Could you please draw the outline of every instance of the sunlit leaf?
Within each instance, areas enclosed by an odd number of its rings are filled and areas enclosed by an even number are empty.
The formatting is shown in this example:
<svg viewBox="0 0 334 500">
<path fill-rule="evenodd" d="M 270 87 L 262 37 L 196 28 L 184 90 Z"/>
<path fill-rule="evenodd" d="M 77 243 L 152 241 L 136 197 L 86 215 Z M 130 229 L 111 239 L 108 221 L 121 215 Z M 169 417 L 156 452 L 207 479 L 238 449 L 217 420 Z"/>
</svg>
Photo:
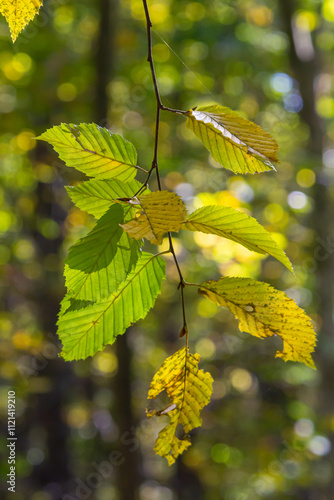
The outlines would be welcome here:
<svg viewBox="0 0 334 500">
<path fill-rule="evenodd" d="M 128 182 L 134 178 L 139 167 L 136 166 L 137 158 L 137 154 L 133 145 L 117 134 L 112 134 L 110 131 L 95 124 L 82 124 L 78 125 L 70 124 L 62 124 L 59 126 L 55 126 L 42 134 L 37 138 L 51 144 L 68 167 L 73 167 L 91 177 L 102 179 L 109 179 L 114 178 L 124 182 Z"/>
<path fill-rule="evenodd" d="M 12 40 L 15 42 L 19 34 L 25 27 L 35 16 L 39 11 L 40 8 L 43 4 L 43 0 L 1 0 L 0 5 L 0 12 L 6 19 L 8 23 L 11 33 Z"/>
<path fill-rule="evenodd" d="M 136 239 L 145 238 L 155 244 L 161 244 L 163 235 L 167 232 L 177 232 L 181 227 L 186 217 L 186 208 L 180 197 L 174 193 L 166 191 L 157 191 L 146 195 L 138 196 L 138 203 L 142 209 L 136 213 L 136 218 L 125 224 L 122 224 L 123 229 L 132 237 Z"/>
<path fill-rule="evenodd" d="M 106 345 L 114 342 L 117 335 L 123 334 L 127 327 L 140 319 L 145 317 L 161 290 L 161 283 L 165 276 L 165 262 L 160 257 L 147 253 L 142 253 L 135 266 L 124 281 L 120 284 L 116 292 L 106 299 L 93 305 L 63 314 L 58 321 L 58 333 L 63 345 L 63 349 L 61 355 L 65 360 L 84 359 L 103 349 Z"/>
<path fill-rule="evenodd" d="M 197 354 L 190 354 L 186 348 L 183 348 L 165 360 L 163 364 L 155 375 L 151 383 L 148 398 L 153 399 L 157 397 L 164 389 L 170 399 L 170 403 L 165 409 L 158 411 L 147 411 L 147 417 L 168 415 L 170 419 L 168 425 L 161 430 L 157 439 L 154 449 L 158 455 L 164 457 L 168 460 L 169 466 L 173 464 L 178 456 L 191 445 L 190 439 L 187 435 L 181 440 L 175 435 L 178 424 L 182 425 L 185 433 L 187 434 L 196 427 L 201 426 L 202 422 L 200 415 L 201 409 L 209 403 L 211 398 L 213 381 L 212 376 L 208 373 L 198 369 L 198 364 L 201 357 Z"/>
<path fill-rule="evenodd" d="M 314 350 L 316 342 L 316 335 L 310 320 L 303 310 L 297 306 L 295 302 L 282 292 L 275 289 L 270 285 L 248 278 L 233 278 L 227 277 L 214 281 L 202 282 L 198 292 L 213 302 L 226 307 L 239 319 L 239 326 L 240 330 L 261 338 L 277 335 L 283 340 L 283 351 L 276 352 L 276 357 L 280 357 L 286 361 L 289 360 L 301 362 L 315 369 L 315 367 L 311 354 Z"/>
<path fill-rule="evenodd" d="M 91 300 L 89 300 L 75 299 L 75 295 L 73 291 L 69 290 L 65 295 L 62 300 L 60 305 L 60 309 L 58 314 L 58 318 L 59 318 L 66 313 L 84 308 L 94 304 L 95 302 Z"/>
<path fill-rule="evenodd" d="M 204 233 L 218 235 L 234 241 L 241 244 L 250 250 L 264 254 L 266 253 L 274 257 L 284 264 L 290 271 L 293 271 L 290 261 L 271 236 L 255 219 L 238 210 L 229 207 L 221 206 L 205 206 L 190 214 L 184 224 L 184 228 L 194 231 L 200 231 Z"/>
<path fill-rule="evenodd" d="M 68 256 L 65 262 L 65 273 L 67 290 L 72 292 L 72 301 L 80 299 L 85 300 L 100 301 L 108 297 L 117 290 L 119 286 L 125 279 L 138 260 L 139 254 L 139 245 L 123 231 L 119 224 L 127 217 L 131 207 L 124 207 L 118 204 L 113 204 L 108 211 L 97 223 L 90 233 L 70 248 Z"/>
<path fill-rule="evenodd" d="M 130 198 L 141 188 L 142 184 L 135 180 L 130 181 L 125 183 L 117 180 L 98 180 L 92 179 L 92 180 L 84 182 L 76 186 L 67 186 L 66 188 L 72 200 L 80 209 L 89 213 L 98 219 L 105 213 L 113 202 L 118 198 Z M 146 194 L 150 192 L 146 187 L 142 192 L 142 194 Z"/>
<path fill-rule="evenodd" d="M 205 106 L 192 109 L 187 114 L 187 125 L 203 143 L 215 160 L 225 168 L 231 170 L 235 173 L 255 173 L 274 169 L 272 162 L 278 162 L 277 153 L 278 145 L 271 135 L 266 132 L 259 126 L 242 117 L 238 114 L 228 108 L 216 104 L 216 105 Z"/>
</svg>

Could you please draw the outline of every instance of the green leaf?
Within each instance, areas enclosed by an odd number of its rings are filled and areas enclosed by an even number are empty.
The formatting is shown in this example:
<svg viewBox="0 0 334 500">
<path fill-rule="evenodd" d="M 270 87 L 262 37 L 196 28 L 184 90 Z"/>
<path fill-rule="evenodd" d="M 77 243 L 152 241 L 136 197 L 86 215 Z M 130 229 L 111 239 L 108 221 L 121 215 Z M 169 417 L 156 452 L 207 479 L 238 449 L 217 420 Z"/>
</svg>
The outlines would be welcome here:
<svg viewBox="0 0 334 500">
<path fill-rule="evenodd" d="M 70 248 L 68 256 L 65 262 L 65 272 L 67 290 L 72 293 L 71 302 L 78 299 L 85 300 L 100 301 L 108 297 L 117 290 L 119 286 L 125 279 L 138 260 L 139 254 L 139 244 L 122 231 L 120 223 L 128 218 L 129 207 L 124 208 L 118 204 L 113 204 L 108 211 L 97 223 L 90 233 Z"/>
<path fill-rule="evenodd" d="M 37 138 L 51 144 L 68 167 L 73 167 L 91 177 L 102 179 L 116 178 L 121 181 L 126 182 L 131 180 L 135 177 L 138 166 L 136 166 L 137 158 L 137 154 L 133 145 L 117 134 L 112 134 L 109 130 L 102 128 L 95 124 L 82 124 L 78 125 L 70 124 L 62 124 L 59 126 L 55 126 L 42 134 Z"/>
<path fill-rule="evenodd" d="M 39 11 L 40 7 L 44 4 L 42 0 L 1 0 L 0 5 L 0 12 L 6 19 L 10 28 L 12 39 L 14 43 L 19 34 L 25 27 L 35 16 Z"/>
<path fill-rule="evenodd" d="M 157 439 L 154 449 L 158 455 L 165 457 L 171 466 L 180 454 L 192 444 L 188 436 L 181 440 L 175 435 L 178 424 L 182 424 L 185 433 L 187 434 L 196 427 L 201 426 L 202 422 L 200 415 L 201 409 L 210 402 L 213 380 L 210 374 L 202 370 L 198 370 L 198 364 L 201 357 L 197 354 L 190 354 L 186 348 L 183 348 L 166 359 L 152 380 L 148 396 L 149 399 L 155 399 L 164 389 L 170 399 L 170 403 L 165 409 L 158 411 L 147 411 L 147 417 L 168 415 L 170 420 L 167 426 L 161 430 Z"/>
<path fill-rule="evenodd" d="M 113 202 L 118 198 L 130 198 L 141 188 L 142 184 L 135 180 L 130 181 L 126 183 L 115 180 L 94 180 L 86 181 L 74 187 L 70 186 L 66 187 L 69 195 L 74 203 L 82 210 L 92 215 L 98 219 L 105 213 Z M 149 189 L 145 188 L 142 192 L 143 194 L 150 193 Z"/>
<path fill-rule="evenodd" d="M 286 361 L 289 360 L 301 362 L 315 369 L 315 367 L 311 354 L 314 350 L 316 342 L 316 334 L 308 317 L 302 309 L 297 306 L 295 302 L 280 291 L 267 284 L 248 278 L 232 278 L 228 277 L 202 283 L 198 292 L 213 302 L 226 307 L 239 319 L 239 326 L 240 330 L 261 338 L 275 336 L 281 337 L 283 341 L 283 351 L 276 352 L 276 357 L 280 357 Z"/>
<path fill-rule="evenodd" d="M 143 252 L 136 265 L 114 293 L 107 299 L 85 308 L 64 314 L 58 321 L 58 334 L 63 344 L 63 349 L 61 355 L 65 360 L 84 359 L 103 349 L 106 345 L 114 342 L 117 335 L 123 334 L 127 327 L 133 323 L 145 317 L 161 290 L 161 285 L 165 275 L 165 263 L 161 257 Z"/>
<path fill-rule="evenodd" d="M 271 135 L 266 132 L 260 127 L 244 118 L 228 108 L 215 104 L 216 105 L 205 106 L 192 109 L 187 114 L 188 118 L 186 124 L 203 143 L 206 148 L 211 154 L 215 160 L 225 168 L 231 170 L 235 173 L 253 173 L 271 170 L 276 170 L 271 162 L 279 162 L 276 154 L 278 149 L 278 145 Z"/>
<path fill-rule="evenodd" d="M 65 294 L 65 295 L 62 300 L 60 305 L 60 309 L 58 315 L 59 319 L 62 315 L 71 311 L 75 311 L 89 306 L 94 304 L 95 302 L 91 300 L 87 300 L 75 299 L 74 294 L 71 290 Z"/>
<path fill-rule="evenodd" d="M 195 211 L 189 216 L 184 224 L 184 228 L 193 231 L 200 231 L 204 233 L 217 235 L 231 240 L 241 244 L 248 249 L 263 254 L 268 254 L 274 257 L 284 264 L 293 273 L 292 265 L 283 251 L 277 244 L 266 230 L 253 218 L 240 211 L 229 207 L 221 206 L 205 206 Z"/>
<path fill-rule="evenodd" d="M 185 205 L 179 196 L 174 193 L 166 191 L 157 191 L 149 194 L 138 196 L 137 200 L 143 210 L 136 213 L 136 218 L 125 224 L 122 224 L 123 229 L 133 238 L 138 239 L 145 238 L 155 244 L 161 244 L 163 235 L 168 232 L 176 232 L 181 228 L 187 213 Z"/>
</svg>

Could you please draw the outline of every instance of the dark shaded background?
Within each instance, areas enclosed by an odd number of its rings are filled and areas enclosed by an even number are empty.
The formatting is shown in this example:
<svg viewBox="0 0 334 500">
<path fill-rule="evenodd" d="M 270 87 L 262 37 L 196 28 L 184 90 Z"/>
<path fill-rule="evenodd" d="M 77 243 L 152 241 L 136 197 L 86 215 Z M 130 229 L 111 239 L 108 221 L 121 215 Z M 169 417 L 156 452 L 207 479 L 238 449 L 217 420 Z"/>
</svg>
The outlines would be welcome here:
<svg viewBox="0 0 334 500">
<path fill-rule="evenodd" d="M 275 235 L 296 269 L 293 276 L 280 263 L 248 251 L 231 242 L 199 233 L 182 235 L 174 243 L 187 281 L 217 279 L 221 274 L 257 277 L 284 291 L 311 315 L 320 337 L 315 358 L 319 370 L 273 358 L 278 345 L 275 339 L 261 340 L 240 333 L 230 314 L 186 289 L 191 348 L 201 355 L 201 367 L 211 372 L 215 379 L 213 401 L 203 412 L 203 427 L 192 432 L 192 446 L 172 468 L 152 451 L 156 435 L 164 423 L 145 420 L 146 395 L 151 378 L 164 359 L 183 345 L 177 338 L 182 320 L 174 264 L 168 260 L 167 281 L 152 313 L 93 359 L 69 363 L 57 358 L 59 348 L 55 325 L 60 301 L 64 292 L 62 269 L 68 247 L 95 223 L 71 204 L 63 186 L 83 180 L 84 176 L 64 167 L 50 148 L 32 138 L 59 122 L 95 122 L 131 140 L 138 149 L 140 165 L 148 167 L 152 159 L 155 101 L 148 64 L 144 15 L 141 0 L 46 0 L 43 10 L 12 46 L 4 18 L 0 24 L 0 179 L 1 345 L 2 479 L 7 475 L 7 391 L 17 391 L 17 499 L 176 500 L 330 500 L 334 499 L 333 454 L 334 409 L 332 364 L 334 358 L 332 296 L 334 236 L 332 219 L 334 159 L 334 31 L 334 0 L 258 0 L 208 1 L 154 0 L 150 3 L 154 31 L 154 57 L 164 105 L 184 109 L 215 101 L 237 110 L 272 133 L 280 145 L 278 172 L 236 177 L 218 166 L 184 124 L 183 117 L 163 113 L 161 128 L 160 165 L 165 187 L 180 194 L 191 209 L 213 202 L 246 209 Z M 3 480 L 3 498 L 12 498 Z"/>
</svg>

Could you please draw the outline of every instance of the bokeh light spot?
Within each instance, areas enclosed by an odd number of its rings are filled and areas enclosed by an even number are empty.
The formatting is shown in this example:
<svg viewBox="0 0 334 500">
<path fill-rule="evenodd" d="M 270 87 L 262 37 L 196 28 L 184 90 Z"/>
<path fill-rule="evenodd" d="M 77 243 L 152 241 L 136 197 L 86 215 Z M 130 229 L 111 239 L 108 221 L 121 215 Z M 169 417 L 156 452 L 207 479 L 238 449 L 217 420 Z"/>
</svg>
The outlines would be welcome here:
<svg viewBox="0 0 334 500">
<path fill-rule="evenodd" d="M 310 437 L 313 433 L 314 429 L 314 425 L 312 421 L 308 419 L 300 419 L 295 423 L 294 428 L 295 433 L 300 437 L 305 438 L 306 438 Z"/>
<path fill-rule="evenodd" d="M 331 445 L 330 441 L 326 437 L 318 435 L 312 438 L 308 446 L 309 450 L 314 454 L 318 456 L 323 456 L 329 453 L 331 449 Z"/>
<path fill-rule="evenodd" d="M 204 338 L 203 338 L 196 343 L 196 351 L 201 357 L 205 359 L 209 359 L 213 357 L 216 351 L 216 348 L 214 344 L 210 339 Z"/>
<path fill-rule="evenodd" d="M 117 367 L 117 358 L 113 352 L 100 352 L 95 355 L 92 362 L 92 365 L 96 372 L 101 375 L 111 375 L 116 371 Z"/>
<path fill-rule="evenodd" d="M 232 371 L 230 375 L 230 380 L 232 385 L 234 389 L 238 390 L 240 392 L 246 392 L 251 388 L 253 381 L 252 376 L 247 370 L 238 368 Z"/>
<path fill-rule="evenodd" d="M 298 210 L 302 209 L 306 206 L 307 202 L 307 196 L 303 193 L 299 191 L 294 191 L 288 194 L 288 203 L 291 208 Z"/>
<path fill-rule="evenodd" d="M 211 452 L 211 456 L 214 461 L 218 463 L 227 463 L 230 457 L 230 448 L 226 445 L 222 443 L 217 443 L 212 447 Z"/>
<path fill-rule="evenodd" d="M 57 91 L 57 95 L 59 99 L 65 102 L 69 102 L 74 100 L 77 95 L 77 91 L 76 86 L 69 82 L 62 84 L 58 86 Z"/>
<path fill-rule="evenodd" d="M 302 169 L 298 171 L 297 176 L 297 181 L 300 186 L 304 188 L 308 188 L 313 186 L 314 185 L 316 180 L 316 176 L 313 170 L 309 169 Z"/>
<path fill-rule="evenodd" d="M 273 89 L 277 92 L 281 94 L 286 94 L 291 91 L 291 90 L 293 86 L 293 82 L 292 78 L 288 75 L 284 73 L 275 73 L 271 78 L 270 83 Z"/>
</svg>

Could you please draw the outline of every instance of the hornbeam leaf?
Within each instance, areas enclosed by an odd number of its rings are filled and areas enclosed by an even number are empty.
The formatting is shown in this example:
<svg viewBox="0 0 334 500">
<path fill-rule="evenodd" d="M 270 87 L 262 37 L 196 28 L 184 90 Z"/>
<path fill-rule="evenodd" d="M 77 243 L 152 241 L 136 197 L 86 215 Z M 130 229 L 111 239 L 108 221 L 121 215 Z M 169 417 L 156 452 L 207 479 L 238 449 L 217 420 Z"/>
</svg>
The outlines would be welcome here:
<svg viewBox="0 0 334 500">
<path fill-rule="evenodd" d="M 1 0 L 0 5 L 0 12 L 6 19 L 8 23 L 10 29 L 13 42 L 16 40 L 19 34 L 25 27 L 35 16 L 39 11 L 40 8 L 43 4 L 43 0 Z"/>
<path fill-rule="evenodd" d="M 61 355 L 65 360 L 84 359 L 103 349 L 106 345 L 114 342 L 117 335 L 123 334 L 127 327 L 140 319 L 144 318 L 152 306 L 161 290 L 161 285 L 165 275 L 165 262 L 158 256 L 143 252 L 136 265 L 128 275 L 125 281 L 120 284 L 116 292 L 103 301 L 78 310 L 67 312 L 60 317 L 58 323 L 58 335 L 63 344 L 63 349 Z"/>
<path fill-rule="evenodd" d="M 315 367 L 311 354 L 314 350 L 316 342 L 316 335 L 310 320 L 303 310 L 298 307 L 295 302 L 280 291 L 267 284 L 248 278 L 234 278 L 226 277 L 218 280 L 205 282 L 200 285 L 199 292 L 213 302 L 226 307 L 239 319 L 239 326 L 240 330 L 261 338 L 277 335 L 283 340 L 283 351 L 276 352 L 276 357 L 280 357 L 286 361 L 289 360 L 301 362 L 315 369 Z"/>
<path fill-rule="evenodd" d="M 168 425 L 161 430 L 158 436 L 154 449 L 158 455 L 166 458 L 169 465 L 173 464 L 178 456 L 192 444 L 188 436 L 181 440 L 175 435 L 178 424 L 182 424 L 185 433 L 187 434 L 196 427 L 201 426 L 202 422 L 200 415 L 200 410 L 210 402 L 212 391 L 213 378 L 209 373 L 202 370 L 198 370 L 198 365 L 200 357 L 197 353 L 193 354 L 189 353 L 187 348 L 183 348 L 165 360 L 163 364 L 155 375 L 151 383 L 148 395 L 148 399 L 155 399 L 164 389 L 170 399 L 170 403 L 165 409 L 158 411 L 147 411 L 147 417 L 168 415 L 170 419 Z"/>
<path fill-rule="evenodd" d="M 95 124 L 82 124 L 78 125 L 70 124 L 62 124 L 59 126 L 55 126 L 42 134 L 37 138 L 51 144 L 68 167 L 74 167 L 78 170 L 85 173 L 89 176 L 101 179 L 106 179 L 115 178 L 126 183 L 136 176 L 136 170 L 137 153 L 133 145 L 121 137 L 120 135 L 111 133 L 110 131 Z"/>
<path fill-rule="evenodd" d="M 135 180 L 130 181 L 125 183 L 117 180 L 98 180 L 92 179 L 92 180 L 84 182 L 74 187 L 68 185 L 66 188 L 73 202 L 82 210 L 92 215 L 98 219 L 105 213 L 113 202 L 118 198 L 130 198 L 141 188 L 142 184 Z M 142 192 L 143 194 L 150 193 L 149 189 L 145 188 Z"/>
<path fill-rule="evenodd" d="M 60 309 L 58 314 L 58 318 L 60 318 L 64 313 L 72 311 L 82 309 L 86 307 L 95 303 L 94 301 L 90 301 L 78 299 L 76 300 L 72 291 L 68 291 L 65 295 L 62 300 L 60 305 Z"/>
<path fill-rule="evenodd" d="M 241 244 L 250 250 L 264 254 L 266 253 L 274 257 L 284 264 L 293 273 L 292 265 L 283 251 L 277 244 L 269 233 L 253 218 L 240 211 L 229 207 L 221 206 L 205 206 L 190 214 L 184 224 L 184 228 L 193 231 L 200 231 L 204 233 L 218 235 L 234 241 Z"/>
<path fill-rule="evenodd" d="M 276 155 L 278 148 L 277 144 L 270 134 L 266 132 L 259 126 L 242 117 L 228 108 L 216 104 L 192 109 L 187 114 L 187 125 L 203 143 L 206 148 L 211 154 L 215 160 L 225 168 L 237 173 L 253 173 L 271 170 L 276 170 L 271 162 L 279 162 Z"/>
<path fill-rule="evenodd" d="M 87 300 L 100 301 L 108 297 L 117 290 L 119 286 L 125 279 L 138 260 L 139 254 L 139 244 L 124 233 L 119 225 L 127 216 L 132 207 L 123 208 L 120 204 L 113 204 L 108 211 L 97 223 L 90 233 L 71 247 L 65 262 L 65 272 L 67 291 L 72 292 L 71 301 L 78 300 Z"/>
<path fill-rule="evenodd" d="M 169 232 L 177 232 L 181 227 L 186 217 L 186 208 L 180 197 L 174 193 L 166 191 L 157 191 L 149 194 L 138 196 L 138 202 L 143 210 L 136 213 L 136 218 L 125 224 L 122 224 L 123 229 L 132 237 L 136 239 L 145 238 L 155 244 L 161 244 L 164 233 Z"/>
</svg>

